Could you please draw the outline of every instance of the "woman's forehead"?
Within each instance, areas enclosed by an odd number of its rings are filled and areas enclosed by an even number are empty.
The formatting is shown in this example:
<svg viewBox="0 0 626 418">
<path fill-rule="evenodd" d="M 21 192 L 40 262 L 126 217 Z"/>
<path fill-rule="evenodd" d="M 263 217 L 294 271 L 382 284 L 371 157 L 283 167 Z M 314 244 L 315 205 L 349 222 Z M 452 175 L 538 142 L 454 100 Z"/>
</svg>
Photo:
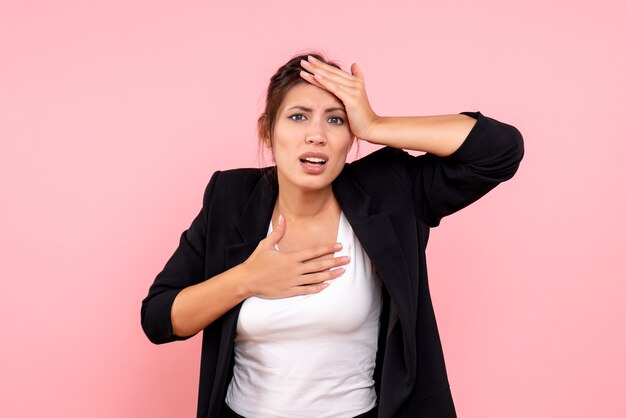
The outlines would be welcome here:
<svg viewBox="0 0 626 418">
<path fill-rule="evenodd" d="M 306 107 L 314 110 L 338 107 L 344 109 L 343 103 L 334 95 L 328 91 L 308 83 L 300 83 L 289 90 L 286 94 L 281 104 L 281 110 L 296 106 Z"/>
</svg>

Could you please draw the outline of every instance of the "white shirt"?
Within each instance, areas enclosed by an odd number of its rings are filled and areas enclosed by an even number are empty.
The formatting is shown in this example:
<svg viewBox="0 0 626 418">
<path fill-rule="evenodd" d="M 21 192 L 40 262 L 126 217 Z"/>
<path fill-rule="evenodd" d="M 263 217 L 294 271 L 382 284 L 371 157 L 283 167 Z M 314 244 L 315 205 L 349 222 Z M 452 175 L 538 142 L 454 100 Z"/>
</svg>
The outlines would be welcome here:
<svg viewBox="0 0 626 418">
<path fill-rule="evenodd" d="M 374 272 L 371 261 L 356 238 L 350 225 L 342 212 L 340 217 L 337 241 L 343 243 L 343 248 L 335 256 L 349 255 L 351 259 L 344 274 L 329 282 L 330 286 L 318 293 L 273 300 L 251 297 L 245 300 L 240 311 L 235 342 L 235 359 L 234 374 L 227 391 L 226 402 L 232 410 L 245 417 L 298 417 L 307 418 L 353 417 L 373 409 L 376 403 L 373 377 L 376 355 L 381 304 L 381 285 Z M 272 231 L 271 221 L 268 234 Z"/>
</svg>

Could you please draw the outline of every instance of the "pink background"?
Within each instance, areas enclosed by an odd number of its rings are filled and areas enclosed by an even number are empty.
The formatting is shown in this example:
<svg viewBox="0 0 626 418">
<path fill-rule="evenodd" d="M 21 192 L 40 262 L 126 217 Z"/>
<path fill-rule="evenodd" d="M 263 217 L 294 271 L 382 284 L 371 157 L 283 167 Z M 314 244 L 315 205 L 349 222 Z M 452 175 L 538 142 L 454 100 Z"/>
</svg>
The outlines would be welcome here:
<svg viewBox="0 0 626 418">
<path fill-rule="evenodd" d="M 0 223 L 0 330 L 0 417 L 195 417 L 201 339 L 161 346 L 151 345 L 140 330 L 139 305 L 153 279 L 177 245 L 179 235 L 199 210 L 204 186 L 215 169 L 258 165 L 255 125 L 268 79 L 278 66 L 299 51 L 317 47 L 347 67 L 356 60 L 364 70 L 372 106 L 381 115 L 436 114 L 475 110 L 517 126 L 526 138 L 526 157 L 517 176 L 474 205 L 445 221 L 433 233 L 428 252 L 432 291 L 458 413 L 462 418 L 519 417 L 623 417 L 626 368 L 624 235 L 625 229 L 626 34 L 622 1 L 575 1 L 430 0 L 426 1 L 207 2 L 91 1 L 42 2 L 5 0 L 0 3 Z M 362 145 L 361 155 L 373 149 Z"/>
</svg>

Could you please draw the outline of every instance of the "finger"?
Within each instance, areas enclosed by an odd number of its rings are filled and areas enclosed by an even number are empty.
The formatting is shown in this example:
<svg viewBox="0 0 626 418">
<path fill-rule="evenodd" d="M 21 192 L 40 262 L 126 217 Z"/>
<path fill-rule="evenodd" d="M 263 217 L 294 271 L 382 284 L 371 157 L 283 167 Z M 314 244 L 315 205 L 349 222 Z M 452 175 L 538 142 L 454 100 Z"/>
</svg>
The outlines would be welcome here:
<svg viewBox="0 0 626 418">
<path fill-rule="evenodd" d="M 355 81 L 355 77 L 344 71 L 318 61 L 318 64 L 313 64 L 310 62 L 305 60 L 301 60 L 301 65 L 305 70 L 314 75 L 315 79 L 322 80 L 327 79 L 339 85 L 351 86 Z"/>
<path fill-rule="evenodd" d="M 316 69 L 318 70 L 311 70 L 315 79 L 325 85 L 329 82 L 331 82 L 338 86 L 341 86 L 347 88 L 353 88 L 358 80 L 356 79 L 347 79 L 339 75 L 330 73 L 324 70 Z"/>
<path fill-rule="evenodd" d="M 315 57 L 309 55 L 306 62 L 311 65 L 312 68 L 319 69 L 326 71 L 327 73 L 336 75 L 348 79 L 352 79 L 353 77 L 351 74 L 344 70 L 328 64 L 316 59 Z"/>
<path fill-rule="evenodd" d="M 302 71 L 300 76 L 310 83 L 331 93 L 345 103 L 347 102 L 351 102 L 350 98 L 358 93 L 358 89 L 356 86 L 352 85 L 336 83 L 328 78 L 324 78 L 319 74 L 314 75 L 305 71 Z"/>
<path fill-rule="evenodd" d="M 351 69 L 352 75 L 362 80 L 365 78 L 360 68 L 357 63 L 353 63 L 351 67 Z"/>
<path fill-rule="evenodd" d="M 325 90 L 327 90 L 325 86 L 320 83 L 314 76 L 314 75 L 306 71 L 302 70 L 300 73 L 300 76 L 309 83 L 314 85 Z"/>
<path fill-rule="evenodd" d="M 286 222 L 282 214 L 280 214 L 275 228 L 273 229 L 272 233 L 269 234 L 266 239 L 267 243 L 273 248 L 283 237 L 285 233 L 286 229 Z"/>
<path fill-rule="evenodd" d="M 321 282 L 323 283 L 319 283 L 308 285 L 297 286 L 291 289 L 291 294 L 288 296 L 294 296 L 312 294 L 318 293 L 320 292 L 329 286 L 329 283 Z"/>
<path fill-rule="evenodd" d="M 317 259 L 311 260 L 302 264 L 302 274 L 310 274 L 318 272 L 322 272 L 333 268 L 342 266 L 343 265 L 347 265 L 350 261 L 350 256 L 344 256 L 342 257 L 335 257 L 323 259 Z"/>
<path fill-rule="evenodd" d="M 319 246 L 315 248 L 303 250 L 295 253 L 295 257 L 298 261 L 303 262 L 320 257 L 324 255 L 331 254 L 341 250 L 343 247 L 341 243 L 332 243 L 334 244 Z"/>
<path fill-rule="evenodd" d="M 329 85 L 327 81 L 323 84 L 322 84 L 321 80 L 317 78 L 312 74 L 304 70 L 300 72 L 300 76 L 308 82 L 313 85 L 329 92 L 336 95 L 335 91 L 333 91 L 335 88 L 334 84 Z"/>
<path fill-rule="evenodd" d="M 339 95 L 338 87 L 337 83 L 335 83 L 327 78 L 323 78 L 320 74 L 316 74 L 315 73 L 314 78 L 321 87 L 328 91 L 332 93 L 336 96 L 341 100 L 341 98 Z"/>
<path fill-rule="evenodd" d="M 346 270 L 343 268 L 336 268 L 338 269 L 331 270 L 299 276 L 296 281 L 296 284 L 301 286 L 304 285 L 309 285 L 335 279 L 339 277 L 344 274 Z"/>
</svg>

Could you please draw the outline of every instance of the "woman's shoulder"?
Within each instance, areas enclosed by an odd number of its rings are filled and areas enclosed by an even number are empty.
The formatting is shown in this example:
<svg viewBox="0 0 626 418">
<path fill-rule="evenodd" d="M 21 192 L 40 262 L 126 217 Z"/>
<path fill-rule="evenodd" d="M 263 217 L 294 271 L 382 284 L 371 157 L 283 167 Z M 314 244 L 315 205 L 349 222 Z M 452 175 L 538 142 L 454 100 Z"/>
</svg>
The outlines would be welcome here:
<svg viewBox="0 0 626 418">
<path fill-rule="evenodd" d="M 409 155 L 405 150 L 391 147 L 385 146 L 376 150 L 369 154 L 358 159 L 351 163 L 351 165 L 356 166 L 371 164 L 375 164 L 383 161 L 387 161 L 400 158 L 404 158 Z"/>
<path fill-rule="evenodd" d="M 407 165 L 416 163 L 416 158 L 404 150 L 390 147 L 383 147 L 345 166 L 347 171 L 354 176 L 361 178 L 367 178 L 371 177 L 379 179 L 388 178 L 389 175 L 405 179 L 406 175 L 404 172 Z"/>
<path fill-rule="evenodd" d="M 274 169 L 270 168 L 238 168 L 234 169 L 221 170 L 214 172 L 206 188 L 204 198 L 205 202 L 211 198 L 224 199 L 231 201 L 241 198 L 244 199 L 250 196 L 250 195 L 258 185 L 262 185 L 264 189 L 271 190 L 275 183 L 275 176 L 272 175 Z"/>
<path fill-rule="evenodd" d="M 264 168 L 239 168 L 215 171 L 210 180 L 209 185 L 215 182 L 215 186 L 244 188 L 249 187 L 254 187 L 258 181 L 265 177 L 272 178 L 273 167 L 266 167 Z"/>
</svg>

